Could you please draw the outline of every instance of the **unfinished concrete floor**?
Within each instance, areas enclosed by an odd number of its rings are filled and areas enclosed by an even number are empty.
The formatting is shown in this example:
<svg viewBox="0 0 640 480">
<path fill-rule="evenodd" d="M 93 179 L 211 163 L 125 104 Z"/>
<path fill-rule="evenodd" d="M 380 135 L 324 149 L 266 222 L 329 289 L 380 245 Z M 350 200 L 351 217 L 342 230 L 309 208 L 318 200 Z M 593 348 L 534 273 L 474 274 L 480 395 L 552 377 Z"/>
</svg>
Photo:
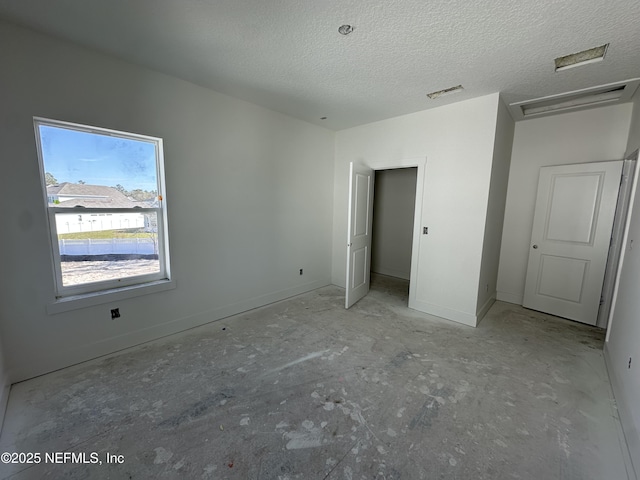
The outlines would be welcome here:
<svg viewBox="0 0 640 480">
<path fill-rule="evenodd" d="M 14 385 L 0 442 L 0 451 L 41 453 L 44 462 L 36 465 L 2 465 L 2 476 L 18 479 L 53 478 L 128 478 L 353 479 L 627 479 L 617 416 L 602 355 L 603 334 L 600 330 L 497 302 L 476 330 L 407 309 L 407 283 L 387 277 L 374 277 L 371 293 L 347 312 L 343 308 L 344 290 L 328 287 L 158 341 Z M 102 464 L 44 464 L 45 452 L 58 452 L 97 453 Z M 124 464 L 105 464 L 105 453 L 124 455 Z"/>
</svg>

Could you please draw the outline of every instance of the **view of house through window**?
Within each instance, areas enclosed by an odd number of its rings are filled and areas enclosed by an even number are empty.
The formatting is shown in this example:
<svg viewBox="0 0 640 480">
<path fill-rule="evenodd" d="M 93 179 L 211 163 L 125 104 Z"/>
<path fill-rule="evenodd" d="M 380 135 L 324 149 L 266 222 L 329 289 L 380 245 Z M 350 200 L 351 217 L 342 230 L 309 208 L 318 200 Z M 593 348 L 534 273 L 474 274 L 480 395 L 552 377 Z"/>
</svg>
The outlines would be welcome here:
<svg viewBox="0 0 640 480">
<path fill-rule="evenodd" d="M 162 190 L 162 140 L 156 138 L 36 118 L 36 133 L 51 233 L 58 297 L 136 284 L 167 278 L 165 230 L 165 208 Z"/>
</svg>

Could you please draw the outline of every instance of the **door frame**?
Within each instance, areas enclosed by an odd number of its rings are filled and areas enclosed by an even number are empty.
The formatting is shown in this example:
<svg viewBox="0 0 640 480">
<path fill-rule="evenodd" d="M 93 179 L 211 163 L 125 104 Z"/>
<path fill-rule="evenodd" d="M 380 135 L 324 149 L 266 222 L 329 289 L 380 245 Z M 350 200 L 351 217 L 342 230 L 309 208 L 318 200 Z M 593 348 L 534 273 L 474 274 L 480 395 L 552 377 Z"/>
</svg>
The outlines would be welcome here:
<svg viewBox="0 0 640 480">
<path fill-rule="evenodd" d="M 618 246 L 619 252 L 619 258 L 617 262 L 617 271 L 615 277 L 613 292 L 611 298 L 611 305 L 607 320 L 605 342 L 605 346 L 609 341 L 616 305 L 620 279 L 622 272 L 622 268 L 624 264 L 624 259 L 628 243 L 629 230 L 632 210 L 637 192 L 638 184 L 640 180 L 640 164 L 636 164 L 634 176 L 632 182 L 631 191 L 629 195 L 629 206 L 624 223 L 624 228 L 622 238 Z M 625 158 L 625 160 L 635 160 L 640 163 L 640 154 L 637 149 Z"/>
<path fill-rule="evenodd" d="M 611 242 L 605 271 L 605 275 L 603 287 L 601 295 L 601 302 L 596 325 L 598 327 L 606 329 L 608 325 L 610 313 L 613 308 L 614 292 L 620 261 L 622 254 L 623 239 L 625 232 L 628 214 L 631 208 L 633 186 L 637 170 L 638 150 L 624 159 L 622 173 L 623 177 L 619 189 L 618 198 L 612 231 Z"/>
<path fill-rule="evenodd" d="M 422 226 L 422 210 L 427 157 L 424 157 L 412 157 L 404 159 L 372 161 L 363 161 L 363 164 L 375 171 L 417 167 L 416 180 L 416 193 L 415 197 L 411 263 L 410 276 L 409 301 L 408 304 L 409 308 L 420 310 L 416 307 L 417 283 L 419 267 L 419 251 Z M 373 218 L 375 218 L 375 212 L 372 212 Z"/>
</svg>

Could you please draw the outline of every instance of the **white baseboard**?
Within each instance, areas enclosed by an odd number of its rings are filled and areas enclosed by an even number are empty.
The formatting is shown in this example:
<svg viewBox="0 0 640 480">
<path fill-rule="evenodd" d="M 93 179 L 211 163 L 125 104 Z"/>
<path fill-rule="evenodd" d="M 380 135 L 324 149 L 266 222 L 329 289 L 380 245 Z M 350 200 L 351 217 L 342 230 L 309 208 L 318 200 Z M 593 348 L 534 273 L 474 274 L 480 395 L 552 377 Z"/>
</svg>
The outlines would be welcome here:
<svg viewBox="0 0 640 480">
<path fill-rule="evenodd" d="M 523 294 L 516 294 L 498 291 L 496 294 L 496 300 L 501 301 L 514 304 L 521 305 L 523 304 Z"/>
<path fill-rule="evenodd" d="M 487 313 L 496 300 L 496 296 L 494 293 L 481 307 L 476 314 L 476 326 L 477 326 Z"/>
<path fill-rule="evenodd" d="M 638 471 L 640 471 L 640 426 L 634 425 L 631 411 L 619 387 L 620 381 L 611 365 L 612 363 L 608 348 L 608 344 L 605 342 L 604 353 L 605 363 L 612 388 L 617 407 L 621 431 L 621 446 L 624 452 L 625 459 L 625 463 L 630 480 L 638 480 Z"/>
<path fill-rule="evenodd" d="M 410 299 L 409 304 L 410 308 L 432 315 L 473 327 L 477 327 L 477 316 L 475 315 L 450 309 L 449 308 L 431 304 L 424 302 Z"/>
<path fill-rule="evenodd" d="M 46 358 L 38 358 L 36 363 L 21 366 L 13 371 L 9 372 L 12 379 L 17 382 L 96 358 L 111 354 L 199 326 L 276 302 L 329 285 L 329 281 L 322 281 L 318 280 L 275 292 L 256 297 L 189 316 L 172 320 L 161 324 L 105 339 L 85 345 L 73 350 L 57 352 Z"/>
</svg>

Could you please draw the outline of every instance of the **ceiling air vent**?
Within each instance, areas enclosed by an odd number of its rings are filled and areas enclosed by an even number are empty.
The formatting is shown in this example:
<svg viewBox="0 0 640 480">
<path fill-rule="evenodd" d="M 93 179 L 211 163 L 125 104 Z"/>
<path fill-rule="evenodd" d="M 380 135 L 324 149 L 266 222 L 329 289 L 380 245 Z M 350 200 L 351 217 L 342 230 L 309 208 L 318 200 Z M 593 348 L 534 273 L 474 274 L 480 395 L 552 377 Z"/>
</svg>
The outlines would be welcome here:
<svg viewBox="0 0 640 480">
<path fill-rule="evenodd" d="M 440 97 L 456 93 L 462 92 L 464 89 L 462 85 L 459 85 L 451 87 L 442 90 L 429 93 L 427 95 L 430 99 L 434 100 Z"/>
<path fill-rule="evenodd" d="M 604 58 L 609 45 L 608 43 L 604 45 L 568 55 L 559 57 L 554 60 L 556 72 L 601 61 L 604 59 Z"/>
<path fill-rule="evenodd" d="M 550 96 L 510 104 L 509 107 L 515 120 L 520 120 L 591 108 L 630 101 L 640 82 L 640 78 L 630 80 Z"/>
</svg>

